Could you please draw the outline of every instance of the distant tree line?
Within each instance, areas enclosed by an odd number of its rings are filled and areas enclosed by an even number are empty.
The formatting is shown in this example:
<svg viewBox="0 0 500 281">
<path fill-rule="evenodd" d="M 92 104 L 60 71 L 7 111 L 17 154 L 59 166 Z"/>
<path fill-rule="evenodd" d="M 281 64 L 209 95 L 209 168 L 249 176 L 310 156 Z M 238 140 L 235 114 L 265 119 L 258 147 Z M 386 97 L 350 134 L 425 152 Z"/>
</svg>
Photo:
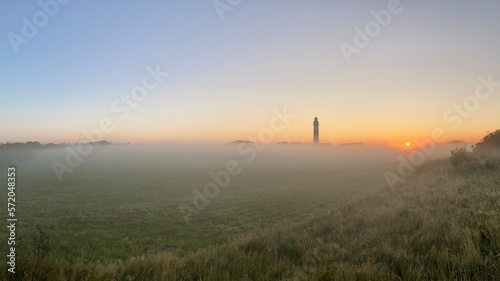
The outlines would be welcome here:
<svg viewBox="0 0 500 281">
<path fill-rule="evenodd" d="M 22 142 L 12 142 L 0 143 L 0 150 L 33 150 L 44 149 L 63 148 L 67 146 L 72 145 L 67 143 L 53 144 L 55 143 L 41 144 L 40 142 L 34 141 L 29 141 L 24 143 Z M 94 142 L 90 144 L 97 145 L 110 145 L 113 143 L 103 140 L 102 141 Z"/>
</svg>

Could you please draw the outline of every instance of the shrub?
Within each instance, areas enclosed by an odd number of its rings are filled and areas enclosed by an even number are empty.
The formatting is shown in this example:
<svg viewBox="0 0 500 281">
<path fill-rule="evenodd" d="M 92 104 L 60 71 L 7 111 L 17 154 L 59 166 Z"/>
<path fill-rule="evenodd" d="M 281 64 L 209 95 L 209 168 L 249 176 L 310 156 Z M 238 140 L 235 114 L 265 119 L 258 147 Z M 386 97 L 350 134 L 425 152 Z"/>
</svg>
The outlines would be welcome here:
<svg viewBox="0 0 500 281">
<path fill-rule="evenodd" d="M 451 151 L 451 155 L 449 159 L 452 165 L 455 169 L 462 169 L 467 167 L 465 166 L 469 166 L 470 162 L 474 160 L 474 159 L 471 154 L 467 151 L 466 147 L 462 147 Z"/>
<path fill-rule="evenodd" d="M 488 133 L 480 142 L 476 144 L 474 151 L 475 154 L 483 156 L 487 155 L 491 155 L 492 153 L 496 156 L 500 156 L 500 130 L 496 130 L 496 131 Z"/>
</svg>

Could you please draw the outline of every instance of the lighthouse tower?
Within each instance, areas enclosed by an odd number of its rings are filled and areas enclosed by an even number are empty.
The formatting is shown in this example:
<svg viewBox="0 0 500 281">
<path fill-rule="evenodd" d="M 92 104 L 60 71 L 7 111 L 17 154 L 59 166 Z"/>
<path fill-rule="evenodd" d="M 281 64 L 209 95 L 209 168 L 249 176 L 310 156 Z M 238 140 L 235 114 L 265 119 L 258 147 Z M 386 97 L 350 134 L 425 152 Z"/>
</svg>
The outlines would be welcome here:
<svg viewBox="0 0 500 281">
<path fill-rule="evenodd" d="M 313 143 L 315 144 L 319 144 L 319 122 L 317 117 L 315 117 L 313 124 L 314 129 L 313 134 Z"/>
</svg>

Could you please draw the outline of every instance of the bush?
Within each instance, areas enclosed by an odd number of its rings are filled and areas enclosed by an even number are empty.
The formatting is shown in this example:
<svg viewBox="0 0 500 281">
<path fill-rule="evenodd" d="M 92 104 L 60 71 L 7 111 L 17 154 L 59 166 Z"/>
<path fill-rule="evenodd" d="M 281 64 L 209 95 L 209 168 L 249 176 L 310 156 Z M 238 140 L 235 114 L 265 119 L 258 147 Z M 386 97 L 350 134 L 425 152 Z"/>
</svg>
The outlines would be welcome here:
<svg viewBox="0 0 500 281">
<path fill-rule="evenodd" d="M 490 171 L 496 171 L 500 169 L 500 161 L 486 160 L 485 163 L 484 168 L 485 168 Z"/>
<path fill-rule="evenodd" d="M 476 146 L 474 150 L 474 153 L 480 156 L 484 156 L 493 154 L 495 156 L 500 156 L 500 130 L 496 130 L 496 131 L 488 133 L 480 142 L 476 144 Z"/>
<path fill-rule="evenodd" d="M 453 167 L 458 170 L 459 169 L 463 169 L 470 165 L 470 162 L 474 160 L 470 152 L 467 151 L 466 147 L 462 147 L 451 151 L 451 155 L 449 159 Z"/>
<path fill-rule="evenodd" d="M 459 172 L 464 173 L 471 173 L 483 169 L 491 171 L 496 171 L 500 169 L 500 130 L 496 130 L 496 131 L 489 133 L 474 147 L 472 152 L 467 151 L 467 147 L 462 147 L 451 151 L 451 155 L 449 159 L 454 169 Z"/>
</svg>

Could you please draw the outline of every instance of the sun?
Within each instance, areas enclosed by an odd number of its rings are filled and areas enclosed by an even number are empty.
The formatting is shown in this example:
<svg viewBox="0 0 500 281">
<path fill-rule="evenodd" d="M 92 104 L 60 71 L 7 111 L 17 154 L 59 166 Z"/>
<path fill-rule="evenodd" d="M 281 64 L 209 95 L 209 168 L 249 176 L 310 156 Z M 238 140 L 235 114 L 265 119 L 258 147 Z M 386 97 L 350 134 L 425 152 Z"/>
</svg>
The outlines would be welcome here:
<svg viewBox="0 0 500 281">
<path fill-rule="evenodd" d="M 410 142 L 406 142 L 406 146 L 409 147 L 411 146 L 411 143 Z"/>
</svg>

